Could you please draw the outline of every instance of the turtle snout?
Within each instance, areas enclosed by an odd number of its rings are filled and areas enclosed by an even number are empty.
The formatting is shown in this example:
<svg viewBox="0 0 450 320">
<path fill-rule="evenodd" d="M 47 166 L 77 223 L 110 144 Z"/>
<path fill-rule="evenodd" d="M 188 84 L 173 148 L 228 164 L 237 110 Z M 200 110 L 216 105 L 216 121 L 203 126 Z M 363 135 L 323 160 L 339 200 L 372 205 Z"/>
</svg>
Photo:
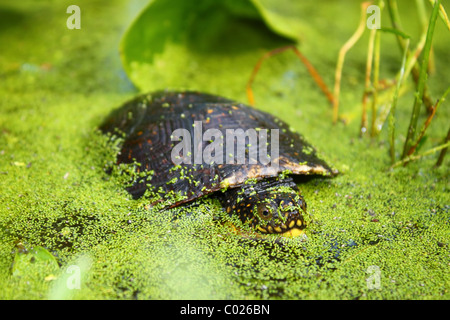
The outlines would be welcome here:
<svg viewBox="0 0 450 320">
<path fill-rule="evenodd" d="M 263 233 L 272 234 L 283 234 L 293 229 L 297 229 L 301 230 L 305 228 L 306 226 L 305 222 L 302 215 L 298 211 L 292 212 L 281 211 L 283 212 L 273 213 L 271 218 L 266 225 L 262 224 L 258 226 L 258 230 Z"/>
<path fill-rule="evenodd" d="M 283 233 L 292 229 L 296 228 L 303 229 L 306 225 L 304 221 L 303 217 L 296 209 L 295 211 L 281 212 L 283 216 L 283 221 L 273 228 L 279 232 L 277 227 L 281 228 L 281 233 Z"/>
</svg>

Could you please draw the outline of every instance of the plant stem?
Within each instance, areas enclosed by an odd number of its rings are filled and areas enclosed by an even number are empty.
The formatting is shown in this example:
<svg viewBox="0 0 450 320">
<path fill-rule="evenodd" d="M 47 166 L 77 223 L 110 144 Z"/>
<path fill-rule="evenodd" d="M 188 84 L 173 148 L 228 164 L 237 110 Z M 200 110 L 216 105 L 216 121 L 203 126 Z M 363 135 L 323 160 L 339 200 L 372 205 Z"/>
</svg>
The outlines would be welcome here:
<svg viewBox="0 0 450 320">
<path fill-rule="evenodd" d="M 318 72 L 304 55 L 293 45 L 277 48 L 266 53 L 259 59 L 253 70 L 246 87 L 247 95 L 250 105 L 254 105 L 255 102 L 252 87 L 255 78 L 262 64 L 262 62 L 274 55 L 278 54 L 290 49 L 298 56 L 309 72 L 313 79 L 326 96 L 332 105 L 333 103 L 333 96 L 325 83 Z"/>
<path fill-rule="evenodd" d="M 419 18 L 421 27 L 423 31 L 425 31 L 427 27 L 427 17 L 425 5 L 424 0 L 416 0 L 416 5 Z M 429 73 L 433 73 L 435 72 L 434 51 L 432 47 L 431 49 L 430 56 L 428 65 L 428 69 Z M 429 107 L 428 111 L 431 113 L 433 112 L 432 108 L 430 109 Z"/>
<path fill-rule="evenodd" d="M 396 0 L 389 0 L 387 1 L 388 5 L 388 10 L 393 28 L 397 30 L 402 30 L 400 19 L 398 12 L 398 9 Z M 397 40 L 402 51 L 404 50 L 405 44 L 400 36 L 397 36 Z"/>
<path fill-rule="evenodd" d="M 376 134 L 375 126 L 376 120 L 376 111 L 378 102 L 379 80 L 380 58 L 380 42 L 381 34 L 379 30 L 377 30 L 376 33 L 375 43 L 374 62 L 374 74 L 373 78 L 374 88 L 372 104 L 372 114 L 371 131 L 371 135 L 373 138 Z"/>
<path fill-rule="evenodd" d="M 445 155 L 448 149 L 448 147 L 444 148 L 443 148 L 438 159 L 437 164 L 436 162 L 436 167 L 440 167 L 438 166 L 442 165 Z M 444 144 L 449 143 L 450 139 L 450 127 L 447 134 L 447 135 L 444 141 Z"/>
<path fill-rule="evenodd" d="M 368 96 L 372 91 L 370 80 L 371 76 L 373 59 L 374 53 L 374 47 L 375 37 L 377 30 L 375 28 L 371 30 L 369 41 L 367 57 L 366 65 L 365 82 L 365 86 L 363 94 L 362 105 L 362 113 L 360 131 L 360 136 L 367 132 L 367 104 Z"/>
<path fill-rule="evenodd" d="M 388 0 L 388 11 L 390 15 L 391 21 L 393 28 L 401 32 L 402 29 L 399 14 L 396 0 Z M 427 109 L 431 109 L 433 105 L 433 102 L 428 92 L 428 87 L 425 85 L 423 96 L 423 101 L 427 108 Z M 413 67 L 411 72 L 415 83 L 417 88 L 418 85 L 420 72 L 417 62 Z M 403 52 L 405 48 L 405 44 L 404 39 L 397 34 L 397 38 L 400 49 Z M 423 34 L 426 35 L 425 31 Z"/>
<path fill-rule="evenodd" d="M 409 155 L 413 154 L 423 137 L 437 110 L 441 104 L 445 99 L 447 95 L 450 91 L 450 86 L 443 95 L 436 103 L 436 104 L 433 108 L 432 113 L 430 113 L 425 122 L 417 139 L 415 144 L 410 148 L 407 155 L 409 156 Z"/>
<path fill-rule="evenodd" d="M 366 27 L 366 10 L 370 3 L 369 2 L 365 2 L 361 4 L 361 12 L 359 25 L 356 31 L 351 37 L 341 48 L 339 52 L 335 75 L 335 80 L 333 96 L 334 96 L 333 109 L 333 121 L 334 125 L 337 122 L 338 118 L 339 101 L 342 72 L 345 56 L 348 50 L 350 50 L 358 40 L 360 38 Z"/>
<path fill-rule="evenodd" d="M 441 3 L 440 8 L 440 16 L 443 21 L 446 25 L 449 31 L 450 31 L 450 21 L 446 12 L 443 5 Z M 435 1 L 436 0 L 429 0 L 432 5 L 434 5 Z"/>
<path fill-rule="evenodd" d="M 423 157 L 436 152 L 440 150 L 447 149 L 450 145 L 450 141 L 446 140 L 447 142 L 443 144 L 429 150 L 421 154 L 416 155 L 412 155 L 405 158 L 393 164 L 390 168 L 393 168 L 407 163 L 411 161 L 417 160 Z"/>
<path fill-rule="evenodd" d="M 427 19 L 425 7 L 424 0 L 415 0 L 418 14 L 420 22 L 421 27 L 424 29 L 427 27 Z"/>
<path fill-rule="evenodd" d="M 418 118 L 420 113 L 420 108 L 422 104 L 425 85 L 427 78 L 427 69 L 431 47 L 433 35 L 435 27 L 437 16 L 439 10 L 440 0 L 437 0 L 434 7 L 430 18 L 424 50 L 418 82 L 418 86 L 415 95 L 415 101 L 413 107 L 410 124 L 408 129 L 407 136 L 404 147 L 402 158 L 405 158 L 413 140 L 415 139 L 415 136 Z"/>
<path fill-rule="evenodd" d="M 393 164 L 395 161 L 395 112 L 398 99 L 399 92 L 402 84 L 405 73 L 405 67 L 407 59 L 407 54 L 409 50 L 409 44 L 411 40 L 407 39 L 405 45 L 405 49 L 403 55 L 401 67 L 400 71 L 398 76 L 397 83 L 393 98 L 391 109 L 389 115 L 389 120 L 390 142 L 390 149 L 391 163 Z"/>
</svg>

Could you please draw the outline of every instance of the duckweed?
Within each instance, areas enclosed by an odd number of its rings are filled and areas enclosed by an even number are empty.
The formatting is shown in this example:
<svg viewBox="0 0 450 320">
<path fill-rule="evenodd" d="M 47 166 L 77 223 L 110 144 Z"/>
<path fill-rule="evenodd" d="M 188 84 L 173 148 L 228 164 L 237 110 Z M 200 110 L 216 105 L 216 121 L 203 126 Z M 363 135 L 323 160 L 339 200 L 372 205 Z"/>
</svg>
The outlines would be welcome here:
<svg viewBox="0 0 450 320">
<path fill-rule="evenodd" d="M 135 201 L 124 189 L 126 182 L 120 170 L 132 173 L 132 167 L 108 172 L 115 162 L 116 149 L 94 130 L 110 111 L 137 93 L 124 75 L 117 52 L 120 32 L 132 19 L 125 14 L 127 2 L 115 0 L 97 10 L 98 3 L 80 1 L 82 12 L 96 12 L 83 15 L 81 30 L 68 30 L 62 20 L 66 7 L 63 2 L 17 1 L 7 5 L 16 18 L 5 18 L 8 25 L 2 36 L 8 45 L 2 53 L 0 72 L 2 78 L 0 110 L 0 299 L 46 299 L 53 298 L 100 299 L 449 299 L 450 267 L 450 205 L 448 179 L 448 161 L 438 168 L 432 168 L 436 158 L 429 157 L 390 172 L 386 134 L 377 141 L 359 140 L 356 136 L 359 126 L 358 120 L 331 125 L 331 111 L 320 93 L 311 88 L 310 81 L 295 57 L 284 55 L 266 64 L 254 85 L 262 110 L 283 104 L 277 113 L 323 152 L 342 173 L 334 179 L 320 178 L 304 181 L 299 185 L 314 219 L 308 226 L 305 237 L 292 239 L 270 236 L 263 239 L 237 234 L 225 223 L 228 218 L 238 227 L 240 221 L 227 216 L 216 199 L 206 197 L 191 205 L 160 211 L 160 205 L 149 206 L 148 199 L 157 197 L 156 189 Z M 332 31 L 337 33 L 325 44 L 325 36 L 329 33 L 315 15 L 302 16 L 311 26 L 304 47 L 305 54 L 311 56 L 326 80 L 332 80 L 333 52 L 352 32 L 360 10 L 347 4 L 348 18 Z M 365 64 L 365 57 L 357 47 L 354 55 L 348 57 L 349 68 L 344 79 L 349 87 L 341 95 L 351 120 L 357 108 L 363 75 L 359 66 Z M 448 122 L 448 108 L 441 108 L 429 130 L 427 144 L 441 140 L 442 132 L 438 129 Z M 60 286 L 75 267 L 82 274 L 77 291 Z M 435 53 L 437 61 L 443 62 L 450 42 L 442 42 L 437 29 Z M 409 105 L 398 105 L 400 127 L 407 127 Z M 226 91 L 245 102 L 245 89 L 230 83 Z M 446 64 L 431 79 L 431 89 L 450 71 Z M 284 85 L 285 71 L 299 73 L 292 88 Z M 397 71 L 398 56 L 381 57 L 385 63 Z M 333 5 L 329 3 L 323 14 L 333 20 Z M 262 52 L 255 50 L 253 56 L 258 57 Z M 311 39 L 319 39 L 312 47 Z M 47 12 L 44 22 L 41 12 Z M 369 282 L 378 277 L 379 282 Z"/>
</svg>

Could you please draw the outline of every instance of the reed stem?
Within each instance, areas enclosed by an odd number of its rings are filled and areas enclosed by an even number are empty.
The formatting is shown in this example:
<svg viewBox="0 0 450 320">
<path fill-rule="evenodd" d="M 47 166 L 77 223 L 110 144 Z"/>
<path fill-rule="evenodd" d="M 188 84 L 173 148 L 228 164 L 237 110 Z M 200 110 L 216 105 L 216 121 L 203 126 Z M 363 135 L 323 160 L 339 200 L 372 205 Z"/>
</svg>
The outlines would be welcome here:
<svg viewBox="0 0 450 320">
<path fill-rule="evenodd" d="M 446 100 L 445 99 L 447 95 L 450 91 L 450 87 L 449 87 L 440 99 L 437 101 L 435 106 L 434 106 L 432 111 L 428 116 L 425 122 L 415 143 L 410 149 L 407 154 L 408 156 L 414 153 L 414 152 L 421 141 L 430 123 L 442 102 Z"/>
<path fill-rule="evenodd" d="M 439 10 L 440 0 L 437 0 L 434 6 L 430 19 L 428 27 L 426 39 L 424 48 L 422 61 L 418 81 L 418 86 L 415 95 L 415 99 L 413 109 L 409 126 L 405 143 L 402 158 L 405 158 L 407 155 L 412 143 L 415 139 L 417 124 L 423 99 L 424 92 L 427 79 L 427 70 L 433 36 L 434 31 L 437 17 Z"/>
<path fill-rule="evenodd" d="M 398 166 L 403 165 L 411 161 L 417 160 L 423 157 L 441 150 L 447 149 L 450 145 L 450 141 L 446 140 L 445 144 L 440 145 L 425 152 L 417 155 L 413 155 L 406 157 L 403 159 L 393 164 L 390 168 L 394 168 Z"/>
<path fill-rule="evenodd" d="M 346 53 L 350 50 L 359 39 L 363 33 L 366 26 L 366 14 L 367 8 L 370 4 L 370 2 L 365 2 L 361 4 L 361 10 L 360 21 L 357 29 L 351 37 L 341 48 L 339 52 L 335 75 L 335 81 L 333 95 L 334 99 L 333 106 L 333 124 L 335 124 L 338 120 L 340 89 L 342 75 L 342 71 Z"/>
<path fill-rule="evenodd" d="M 436 162 L 436 167 L 440 167 L 438 166 L 442 165 L 445 155 L 448 149 L 448 147 L 444 148 L 443 148 L 438 159 L 437 164 Z M 444 144 L 449 143 L 450 139 L 450 127 L 447 134 L 447 135 L 444 141 Z"/>
<path fill-rule="evenodd" d="M 399 93 L 404 78 L 407 58 L 407 54 L 409 50 L 409 45 L 410 41 L 408 38 L 405 43 L 405 49 L 403 55 L 401 67 L 397 81 L 396 87 L 393 98 L 391 109 L 389 115 L 389 120 L 390 142 L 390 149 L 391 163 L 394 164 L 395 162 L 395 114 Z"/>
<path fill-rule="evenodd" d="M 388 10 L 393 28 L 401 32 L 402 29 L 399 14 L 396 0 L 388 0 Z M 425 85 L 423 96 L 423 101 L 427 108 L 427 109 L 431 109 L 434 104 L 428 92 L 428 87 Z M 414 82 L 416 83 L 416 87 L 418 86 L 420 71 L 418 63 L 416 63 L 413 67 L 411 72 L 413 77 Z M 403 52 L 405 48 L 404 38 L 397 34 L 397 38 L 400 49 Z M 426 32 L 423 32 L 424 37 L 426 34 Z"/>
</svg>

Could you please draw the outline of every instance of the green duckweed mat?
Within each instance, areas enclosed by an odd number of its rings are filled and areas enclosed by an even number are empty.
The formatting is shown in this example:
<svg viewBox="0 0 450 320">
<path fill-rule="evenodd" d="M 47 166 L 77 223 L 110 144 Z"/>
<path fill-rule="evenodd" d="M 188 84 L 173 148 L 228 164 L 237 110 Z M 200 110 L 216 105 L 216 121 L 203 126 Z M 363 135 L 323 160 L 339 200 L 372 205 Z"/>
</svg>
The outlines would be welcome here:
<svg viewBox="0 0 450 320">
<path fill-rule="evenodd" d="M 358 137 L 368 37 L 368 32 L 346 57 L 342 86 L 341 113 L 344 120 L 332 125 L 332 109 L 295 55 L 288 51 L 265 61 L 253 86 L 257 108 L 275 113 L 304 135 L 341 173 L 334 179 L 314 178 L 299 186 L 316 221 L 307 228 L 306 238 L 253 240 L 232 234 L 213 219 L 221 209 L 215 198 L 205 198 L 198 207 L 178 208 L 165 212 L 147 210 L 145 201 L 133 199 L 123 190 L 120 177 L 105 173 L 105 167 L 115 157 L 95 129 L 112 110 L 139 93 L 123 69 L 119 51 L 122 36 L 145 3 L 137 1 L 77 1 L 81 11 L 81 29 L 69 30 L 66 25 L 68 4 L 62 1 L 1 1 L 0 8 L 0 299 L 450 299 L 450 234 L 449 157 L 436 169 L 437 153 L 389 171 L 389 146 L 386 127 L 376 139 Z M 298 47 L 314 64 L 328 84 L 333 83 L 338 50 L 356 29 L 359 17 L 359 2 L 322 1 L 300 6 L 298 17 L 304 31 Z M 255 40 L 237 49 L 244 58 L 226 54 L 222 67 L 236 71 L 217 81 L 210 81 L 218 68 L 208 59 L 206 69 L 190 67 L 186 70 L 157 65 L 168 73 L 161 85 L 185 86 L 175 79 L 193 79 L 197 90 L 218 94 L 246 102 L 245 85 L 256 62 L 268 49 Z M 435 72 L 429 78 L 430 93 L 437 98 L 448 86 L 450 40 L 444 24 L 438 19 L 434 45 Z M 421 151 L 439 145 L 446 134 L 450 112 L 448 102 L 444 102 L 429 128 Z M 383 36 L 381 78 L 390 77 L 400 68 L 401 55 L 393 35 Z M 414 97 L 412 87 L 402 95 L 397 108 L 397 147 L 403 145 Z M 420 30 L 412 19 L 404 19 L 405 29 L 416 37 Z M 160 85 L 152 75 L 143 86 L 156 89 Z M 416 16 L 415 7 L 402 6 L 405 16 Z M 166 54 L 172 59 L 178 59 L 174 46 Z M 199 48 L 197 55 L 208 55 L 208 48 Z M 271 46 L 283 42 L 273 34 Z"/>
</svg>

